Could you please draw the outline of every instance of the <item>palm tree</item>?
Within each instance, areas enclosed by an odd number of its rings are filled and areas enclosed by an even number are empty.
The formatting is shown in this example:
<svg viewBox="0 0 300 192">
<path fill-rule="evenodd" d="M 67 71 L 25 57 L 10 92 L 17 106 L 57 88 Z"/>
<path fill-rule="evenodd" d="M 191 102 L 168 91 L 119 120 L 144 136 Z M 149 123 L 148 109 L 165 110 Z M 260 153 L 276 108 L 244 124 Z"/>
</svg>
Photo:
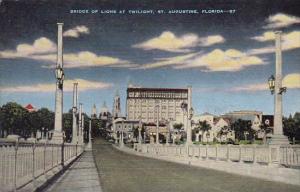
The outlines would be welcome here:
<svg viewBox="0 0 300 192">
<path fill-rule="evenodd" d="M 209 131 L 211 129 L 211 125 L 207 123 L 206 119 L 205 121 L 199 121 L 198 126 L 197 125 L 196 129 L 199 128 L 199 130 L 203 131 L 202 132 L 201 141 L 205 140 L 204 139 L 204 133 Z"/>
<path fill-rule="evenodd" d="M 196 137 L 195 141 L 198 142 L 199 142 L 199 132 L 201 131 L 199 127 L 195 127 L 193 130 L 193 131 L 195 134 L 195 139 Z"/>
<path fill-rule="evenodd" d="M 222 138 L 222 136 L 226 136 L 225 137 L 227 143 L 227 136 L 230 131 L 230 128 L 227 126 L 223 126 L 219 132 L 218 133 L 218 137 Z"/>
</svg>

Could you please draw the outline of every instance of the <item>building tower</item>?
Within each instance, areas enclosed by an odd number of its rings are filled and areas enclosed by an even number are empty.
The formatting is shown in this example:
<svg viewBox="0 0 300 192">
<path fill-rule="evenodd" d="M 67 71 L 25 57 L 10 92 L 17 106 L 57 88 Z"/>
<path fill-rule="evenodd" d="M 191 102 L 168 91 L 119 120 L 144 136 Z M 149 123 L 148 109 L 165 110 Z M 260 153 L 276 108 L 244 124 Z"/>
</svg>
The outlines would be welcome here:
<svg viewBox="0 0 300 192">
<path fill-rule="evenodd" d="M 118 119 L 116 118 L 121 117 L 121 111 L 120 102 L 120 98 L 118 90 L 117 90 L 116 94 L 114 98 L 113 108 L 112 113 L 113 113 L 112 116 L 113 114 L 113 119 Z"/>
<path fill-rule="evenodd" d="M 91 117 L 92 119 L 96 119 L 97 117 L 97 111 L 96 106 L 94 103 L 92 110 Z"/>
</svg>

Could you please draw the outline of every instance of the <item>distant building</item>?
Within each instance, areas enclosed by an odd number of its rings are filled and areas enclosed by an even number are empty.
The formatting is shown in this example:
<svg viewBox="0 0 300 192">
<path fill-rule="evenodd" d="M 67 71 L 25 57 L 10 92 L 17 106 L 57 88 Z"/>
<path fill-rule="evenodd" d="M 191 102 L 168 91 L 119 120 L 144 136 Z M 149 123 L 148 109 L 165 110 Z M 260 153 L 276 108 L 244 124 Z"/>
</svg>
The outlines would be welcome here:
<svg viewBox="0 0 300 192">
<path fill-rule="evenodd" d="M 273 128 L 274 126 L 274 115 L 263 115 L 262 118 L 262 124 L 266 125 L 268 127 Z"/>
<path fill-rule="evenodd" d="M 133 121 L 127 120 L 123 117 L 116 118 L 118 119 L 113 120 L 112 132 L 114 133 L 114 139 L 117 140 L 120 138 L 120 134 L 123 132 L 124 139 L 129 142 L 134 140 L 134 129 L 139 127 L 139 121 Z"/>
<path fill-rule="evenodd" d="M 24 107 L 28 112 L 34 112 L 38 110 L 32 106 L 34 105 L 31 104 L 29 104 Z"/>
<path fill-rule="evenodd" d="M 229 128 L 230 128 L 231 124 L 231 120 L 228 118 L 222 117 L 218 117 L 212 114 L 208 113 L 202 113 L 204 114 L 196 115 L 194 116 L 192 120 L 193 120 L 192 129 L 193 129 L 198 126 L 199 121 L 204 122 L 205 120 L 209 126 L 210 124 L 211 129 L 208 131 L 204 132 L 200 131 L 199 134 L 203 142 L 211 142 L 215 140 L 222 141 L 227 141 L 225 140 L 230 139 L 234 140 L 234 131 L 230 131 L 226 134 L 224 135 L 220 135 L 220 133 L 221 129 L 226 127 Z"/>
<path fill-rule="evenodd" d="M 170 88 L 127 88 L 126 114 L 128 120 L 136 121 L 140 120 L 145 123 L 156 123 L 157 120 L 162 121 L 166 120 L 178 123 L 186 124 L 186 116 L 183 111 L 181 107 L 183 102 L 189 104 L 191 100 L 191 88 L 174 89 Z M 188 110 L 189 108 L 192 106 L 188 106 Z"/>
<path fill-rule="evenodd" d="M 119 93 L 117 92 L 114 98 L 113 107 L 112 113 L 113 119 L 115 119 L 119 117 L 122 117 L 121 113 L 121 109 L 120 98 Z"/>
<path fill-rule="evenodd" d="M 252 127 L 252 129 L 257 130 L 259 131 L 262 120 L 263 113 L 259 111 L 241 110 L 243 111 L 235 111 L 227 113 L 224 115 L 222 115 L 222 117 L 231 119 L 233 122 L 238 120 L 239 119 L 249 121 L 251 121 Z"/>
<path fill-rule="evenodd" d="M 205 113 L 198 115 L 192 116 L 194 117 L 192 119 L 194 123 L 199 123 L 199 121 L 204 122 L 202 121 L 206 121 L 209 125 L 213 126 L 214 120 L 216 116 L 212 114 L 205 112 Z"/>
<path fill-rule="evenodd" d="M 107 121 L 111 121 L 112 117 L 112 116 L 107 107 L 105 102 L 104 102 L 100 110 L 99 119 L 102 120 Z"/>
<path fill-rule="evenodd" d="M 96 105 L 94 104 L 92 109 L 91 118 L 97 118 L 97 112 Z"/>
</svg>

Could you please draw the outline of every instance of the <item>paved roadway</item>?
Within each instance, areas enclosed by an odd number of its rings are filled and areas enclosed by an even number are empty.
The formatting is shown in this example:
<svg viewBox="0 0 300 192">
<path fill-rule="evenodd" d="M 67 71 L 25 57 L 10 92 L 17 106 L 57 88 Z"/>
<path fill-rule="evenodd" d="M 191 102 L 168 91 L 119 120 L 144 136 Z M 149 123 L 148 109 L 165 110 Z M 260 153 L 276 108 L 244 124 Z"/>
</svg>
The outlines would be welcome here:
<svg viewBox="0 0 300 192">
<path fill-rule="evenodd" d="M 300 192 L 300 187 L 296 186 L 262 180 L 253 178 L 230 174 L 218 171 L 184 165 L 147 158 L 143 157 L 126 154 L 115 149 L 110 144 L 98 138 L 93 145 L 95 160 L 100 173 L 100 180 L 103 192 L 203 192 L 272 192 Z"/>
<path fill-rule="evenodd" d="M 93 157 L 92 152 L 85 152 L 66 172 L 55 181 L 49 187 L 44 190 L 47 192 L 102 192 L 100 185 L 98 172 L 97 171 L 94 161 Z"/>
</svg>

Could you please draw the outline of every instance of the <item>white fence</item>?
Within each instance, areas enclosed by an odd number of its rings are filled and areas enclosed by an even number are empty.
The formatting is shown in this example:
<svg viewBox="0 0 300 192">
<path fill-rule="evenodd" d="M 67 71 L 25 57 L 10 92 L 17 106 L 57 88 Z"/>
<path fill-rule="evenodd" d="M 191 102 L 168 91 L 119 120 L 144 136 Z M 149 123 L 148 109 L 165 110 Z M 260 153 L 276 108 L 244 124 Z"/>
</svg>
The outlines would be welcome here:
<svg viewBox="0 0 300 192">
<path fill-rule="evenodd" d="M 36 178 L 44 174 L 45 176 L 50 171 L 57 167 L 63 166 L 71 161 L 82 153 L 83 149 L 82 145 L 76 145 L 68 143 L 60 144 L 56 144 L 48 142 L 41 143 L 19 142 L 4 142 L 0 141 L 0 191 L 15 191 L 30 182 L 34 182 Z"/>
<path fill-rule="evenodd" d="M 206 160 L 229 161 L 245 163 L 252 163 L 269 165 L 270 164 L 278 164 L 287 167 L 296 168 L 300 168 L 300 145 L 271 146 L 263 145 L 192 145 L 188 146 L 176 145 L 166 145 L 144 144 L 135 144 L 134 149 L 139 152 L 146 153 L 158 156 L 181 157 L 185 157 L 196 158 L 200 160 Z"/>
</svg>

